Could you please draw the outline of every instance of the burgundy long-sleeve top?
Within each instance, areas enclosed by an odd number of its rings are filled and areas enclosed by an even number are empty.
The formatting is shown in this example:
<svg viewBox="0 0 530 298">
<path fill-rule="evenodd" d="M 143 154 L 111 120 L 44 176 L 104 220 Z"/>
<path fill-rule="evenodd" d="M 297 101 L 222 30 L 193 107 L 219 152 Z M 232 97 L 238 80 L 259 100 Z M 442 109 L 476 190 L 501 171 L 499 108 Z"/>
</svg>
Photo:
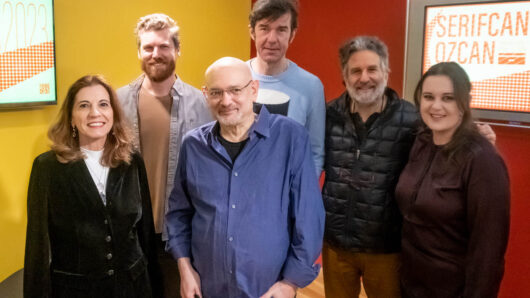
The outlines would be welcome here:
<svg viewBox="0 0 530 298">
<path fill-rule="evenodd" d="M 497 296 L 504 271 L 504 256 L 507 245 L 509 230 L 509 180 L 506 166 L 494 147 L 482 137 L 470 138 L 470 145 L 456 154 L 454 161 L 450 161 L 440 147 L 433 144 L 430 133 L 423 133 L 418 135 L 411 151 L 409 161 L 401 175 L 396 190 L 396 199 L 403 216 L 401 280 L 405 297 L 479 297 L 484 298 Z"/>
</svg>

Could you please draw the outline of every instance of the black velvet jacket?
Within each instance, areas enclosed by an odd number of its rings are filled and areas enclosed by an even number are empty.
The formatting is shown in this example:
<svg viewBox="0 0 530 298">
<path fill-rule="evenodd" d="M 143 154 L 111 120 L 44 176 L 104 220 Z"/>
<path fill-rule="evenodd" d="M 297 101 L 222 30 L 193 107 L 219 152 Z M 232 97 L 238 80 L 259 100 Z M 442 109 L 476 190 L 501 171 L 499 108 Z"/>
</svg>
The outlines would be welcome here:
<svg viewBox="0 0 530 298">
<path fill-rule="evenodd" d="M 117 167 L 110 169 L 106 189 L 107 206 L 103 204 L 90 174 L 83 160 L 76 161 L 64 164 L 57 161 L 54 152 L 50 151 L 37 157 L 34 162 L 31 174 L 28 193 L 28 220 L 25 259 L 24 280 L 24 297 L 158 297 L 162 289 L 160 274 L 156 259 L 156 247 L 148 185 L 143 161 L 139 155 L 134 154 L 130 164 L 123 163 Z"/>
<path fill-rule="evenodd" d="M 383 111 L 372 124 L 366 133 L 366 138 L 360 141 L 350 111 L 350 98 L 347 92 L 328 104 L 326 118 L 325 161 L 326 178 L 323 188 L 323 197 L 326 214 L 325 241 L 330 245 L 353 252 L 378 253 L 392 253 L 400 251 L 401 216 L 394 200 L 394 191 L 400 174 L 407 161 L 416 130 L 419 124 L 417 111 L 413 105 L 399 98 L 396 92 L 388 87 L 385 92 L 387 104 Z"/>
</svg>

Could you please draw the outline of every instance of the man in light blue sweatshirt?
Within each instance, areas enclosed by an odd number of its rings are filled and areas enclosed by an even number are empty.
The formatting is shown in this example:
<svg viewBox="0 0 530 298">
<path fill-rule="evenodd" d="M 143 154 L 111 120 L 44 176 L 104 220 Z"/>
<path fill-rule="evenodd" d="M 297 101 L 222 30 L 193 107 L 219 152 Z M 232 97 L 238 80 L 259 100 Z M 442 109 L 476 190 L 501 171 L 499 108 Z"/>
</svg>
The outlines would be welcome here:
<svg viewBox="0 0 530 298">
<path fill-rule="evenodd" d="M 303 125 L 309 133 L 313 158 L 318 177 L 322 171 L 324 156 L 325 104 L 323 86 L 319 78 L 303 69 L 290 60 L 286 58 L 286 51 L 296 35 L 298 12 L 297 2 L 292 0 L 257 0 L 254 5 L 249 17 L 250 34 L 255 43 L 257 56 L 247 62 L 251 69 L 253 78 L 259 80 L 260 84 L 258 98 L 256 104 L 256 111 L 264 103 L 271 113 L 281 114 L 291 118 Z"/>
</svg>

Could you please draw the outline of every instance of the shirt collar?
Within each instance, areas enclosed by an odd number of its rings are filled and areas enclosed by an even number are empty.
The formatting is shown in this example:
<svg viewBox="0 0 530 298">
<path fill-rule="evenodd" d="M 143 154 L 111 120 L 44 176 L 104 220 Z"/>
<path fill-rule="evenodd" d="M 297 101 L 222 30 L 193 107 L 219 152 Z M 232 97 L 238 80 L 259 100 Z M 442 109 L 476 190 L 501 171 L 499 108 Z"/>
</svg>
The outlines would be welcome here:
<svg viewBox="0 0 530 298">
<path fill-rule="evenodd" d="M 172 86 L 171 90 L 170 91 L 171 96 L 174 97 L 177 93 L 181 98 L 183 94 L 183 88 L 184 88 L 182 80 L 175 74 L 176 80 Z M 143 73 L 134 81 L 131 84 L 138 93 L 140 89 L 142 84 L 145 77 L 145 73 Z"/>
<path fill-rule="evenodd" d="M 255 135 L 264 137 L 266 138 L 270 136 L 270 126 L 269 124 L 271 115 L 264 105 L 263 105 L 253 124 L 251 126 L 248 133 L 249 139 L 253 139 Z M 213 144 L 212 143 L 215 137 L 219 132 L 220 128 L 218 120 L 215 123 L 207 134 L 207 139 L 209 144 Z"/>
<path fill-rule="evenodd" d="M 255 121 L 251 127 L 249 131 L 249 136 L 251 139 L 254 134 L 254 133 L 262 136 L 266 138 L 270 136 L 270 126 L 269 124 L 270 120 L 270 116 L 271 116 L 265 105 L 262 105 L 262 106 L 258 115 Z"/>
<path fill-rule="evenodd" d="M 183 83 L 181 79 L 176 75 L 175 74 L 176 80 L 172 87 L 172 92 L 176 92 L 181 98 L 183 95 Z"/>
</svg>

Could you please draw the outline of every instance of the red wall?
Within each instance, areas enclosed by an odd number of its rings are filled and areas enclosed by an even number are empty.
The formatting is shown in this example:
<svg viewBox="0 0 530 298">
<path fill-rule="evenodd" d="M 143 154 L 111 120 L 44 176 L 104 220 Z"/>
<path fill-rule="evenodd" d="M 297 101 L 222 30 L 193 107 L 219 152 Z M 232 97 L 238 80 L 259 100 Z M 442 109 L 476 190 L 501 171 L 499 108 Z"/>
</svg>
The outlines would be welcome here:
<svg viewBox="0 0 530 298">
<path fill-rule="evenodd" d="M 341 79 L 337 51 L 342 42 L 348 38 L 358 35 L 378 35 L 389 47 L 391 72 L 388 85 L 402 95 L 402 88 L 406 18 L 406 0 L 373 0 L 369 1 L 349 0 L 335 0 L 315 1 L 301 0 L 300 8 L 299 31 L 287 54 L 288 57 L 302 67 L 318 76 L 323 81 L 327 100 L 331 100 L 341 94 L 344 90 Z M 530 287 L 526 284 L 530 275 L 530 129 L 493 127 L 497 134 L 497 146 L 506 161 L 511 179 L 512 200 L 511 205 L 511 226 L 510 239 L 506 256 L 506 270 L 499 297 L 530 297 Z M 252 48 L 252 57 L 256 53 Z"/>
<path fill-rule="evenodd" d="M 497 146 L 507 165 L 510 176 L 511 190 L 511 223 L 510 236 L 506 258 L 506 262 L 505 273 L 499 297 L 530 297 L 530 287 L 528 284 L 530 273 L 530 163 L 530 129 L 499 127 L 493 127 L 497 135 Z"/>
</svg>

